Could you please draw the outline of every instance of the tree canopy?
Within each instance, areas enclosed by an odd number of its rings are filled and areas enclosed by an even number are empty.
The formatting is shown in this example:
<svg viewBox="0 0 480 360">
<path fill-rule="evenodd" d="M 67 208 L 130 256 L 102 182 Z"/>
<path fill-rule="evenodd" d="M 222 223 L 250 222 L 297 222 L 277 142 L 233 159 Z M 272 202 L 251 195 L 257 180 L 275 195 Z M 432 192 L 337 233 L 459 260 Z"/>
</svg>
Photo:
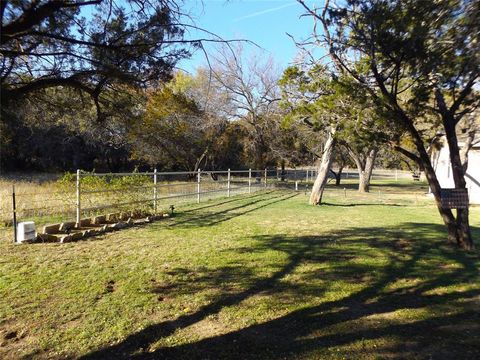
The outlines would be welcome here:
<svg viewBox="0 0 480 360">
<path fill-rule="evenodd" d="M 457 126 L 462 119 L 479 107 L 480 93 L 474 90 L 480 75 L 480 24 L 478 20 L 480 12 L 480 3 L 476 1 L 453 0 L 449 1 L 416 1 L 412 0 L 382 1 L 373 0 L 365 1 L 354 0 L 336 3 L 327 0 L 324 7 L 319 9 L 308 6 L 303 0 L 297 0 L 323 29 L 322 35 L 315 30 L 312 36 L 327 50 L 331 60 L 330 66 L 354 81 L 359 87 L 376 105 L 383 118 L 389 118 L 393 126 L 398 127 L 409 136 L 414 146 L 415 154 L 397 144 L 398 150 L 416 161 L 424 170 L 437 203 L 439 211 L 449 230 L 449 238 L 467 249 L 473 246 L 468 220 L 468 209 L 458 209 L 456 218 L 450 209 L 443 209 L 441 202 L 441 188 L 431 163 L 427 149 L 430 139 L 425 138 L 423 129 L 428 119 L 432 125 L 441 124 L 449 146 L 452 170 L 456 188 L 465 188 L 464 168 L 461 160 L 457 135 Z"/>
<path fill-rule="evenodd" d="M 2 110 L 4 116 L 10 104 L 36 91 L 54 87 L 69 87 L 89 95 L 96 105 L 97 115 L 101 117 L 104 103 L 108 101 L 103 95 L 106 91 L 117 89 L 119 85 L 145 86 L 165 81 L 170 78 L 172 70 L 178 60 L 189 54 L 188 47 L 199 43 L 184 39 L 185 26 L 180 8 L 174 0 L 153 1 L 147 0 L 83 0 L 63 1 L 51 0 L 29 1 L 14 1 L 4 0 L 0 6 L 1 25 L 0 32 L 0 51 L 2 55 L 2 62 L 0 66 Z"/>
</svg>

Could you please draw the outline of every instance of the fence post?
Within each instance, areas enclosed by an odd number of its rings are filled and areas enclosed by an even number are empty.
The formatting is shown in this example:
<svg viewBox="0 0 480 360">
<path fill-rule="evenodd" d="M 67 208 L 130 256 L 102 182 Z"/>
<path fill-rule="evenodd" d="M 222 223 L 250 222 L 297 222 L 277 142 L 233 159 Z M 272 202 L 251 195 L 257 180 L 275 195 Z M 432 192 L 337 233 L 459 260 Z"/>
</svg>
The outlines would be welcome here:
<svg viewBox="0 0 480 360">
<path fill-rule="evenodd" d="M 154 172 L 154 181 L 153 198 L 153 202 L 154 214 L 158 213 L 157 212 L 157 170 L 155 167 Z"/>
<path fill-rule="evenodd" d="M 309 170 L 307 167 L 306 172 L 306 182 L 310 181 L 309 180 Z"/>
<path fill-rule="evenodd" d="M 202 170 L 198 169 L 197 174 L 197 203 L 200 203 L 200 189 L 201 175 L 201 171 Z"/>
<path fill-rule="evenodd" d="M 17 225 L 16 206 L 15 187 L 16 186 L 12 185 L 12 196 L 13 208 L 12 206 L 13 214 L 13 222 L 14 238 L 14 242 L 17 243 Z"/>
<path fill-rule="evenodd" d="M 227 182 L 227 197 L 230 197 L 231 184 L 230 183 L 231 179 L 231 175 L 230 168 L 228 169 Z"/>
<path fill-rule="evenodd" d="M 251 192 L 251 187 L 252 171 L 250 167 L 249 172 L 248 187 L 248 191 L 250 195 Z"/>
<path fill-rule="evenodd" d="M 81 177 L 80 173 L 80 169 L 77 169 L 76 180 L 76 219 L 77 227 L 80 227 L 81 217 L 81 186 L 80 177 Z"/>
<path fill-rule="evenodd" d="M 299 181 L 295 180 L 295 191 L 298 191 L 298 182 Z"/>
<path fill-rule="evenodd" d="M 267 185 L 267 169 L 265 169 L 265 175 L 264 173 L 265 182 L 264 186 L 266 189 Z"/>
</svg>

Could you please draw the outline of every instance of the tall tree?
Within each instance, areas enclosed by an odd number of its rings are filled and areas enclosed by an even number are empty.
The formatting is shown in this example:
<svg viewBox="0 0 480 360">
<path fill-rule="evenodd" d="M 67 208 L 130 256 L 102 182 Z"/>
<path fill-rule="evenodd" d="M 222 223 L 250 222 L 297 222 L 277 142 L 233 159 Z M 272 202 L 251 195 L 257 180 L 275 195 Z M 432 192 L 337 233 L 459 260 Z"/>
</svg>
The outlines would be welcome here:
<svg viewBox="0 0 480 360">
<path fill-rule="evenodd" d="M 253 54 L 247 58 L 242 46 L 238 44 L 237 46 L 223 46 L 214 57 L 212 72 L 214 80 L 221 90 L 228 95 L 233 107 L 230 119 L 238 119 L 246 130 L 249 136 L 246 148 L 253 158 L 253 166 L 258 169 L 264 168 L 269 163 L 274 161 L 271 157 L 272 135 L 277 128 L 278 123 L 273 120 L 278 117 L 278 108 L 277 103 L 279 99 L 277 82 L 279 78 L 279 74 L 272 58 L 262 59 L 263 54 Z"/>
<path fill-rule="evenodd" d="M 282 105 L 288 112 L 286 116 L 287 121 L 299 122 L 304 124 L 324 137 L 323 141 L 318 141 L 322 144 L 321 153 L 321 160 L 318 166 L 316 179 L 315 179 L 309 201 L 310 204 L 317 205 L 321 203 L 323 194 L 334 157 L 334 151 L 337 141 L 338 113 L 334 111 L 335 105 L 335 100 L 334 81 L 325 67 L 321 66 L 314 66 L 307 69 L 303 69 L 297 66 L 291 66 L 285 70 L 283 75 L 279 83 L 282 91 Z"/>
<path fill-rule="evenodd" d="M 317 64 L 304 66 L 304 69 L 297 67 L 291 67 L 286 70 L 280 82 L 283 99 L 282 103 L 290 112 L 289 117 L 294 120 L 299 121 L 317 131 L 324 139 L 316 139 L 323 144 L 322 154 L 317 155 L 322 159 L 319 165 L 310 200 L 310 204 L 320 204 L 322 196 L 328 177 L 334 157 L 335 147 L 342 146 L 341 150 L 346 149 L 348 154 L 356 165 L 359 173 L 359 191 L 368 193 L 371 175 L 376 155 L 381 142 L 377 124 L 373 120 L 377 115 L 372 104 L 367 101 L 361 96 L 352 95 L 357 89 L 324 66 Z"/>
<path fill-rule="evenodd" d="M 194 101 L 201 113 L 201 122 L 196 130 L 203 133 L 204 139 L 205 149 L 203 150 L 204 156 L 202 160 L 202 169 L 209 169 L 214 170 L 220 167 L 222 169 L 241 166 L 240 161 L 243 151 L 243 146 L 240 145 L 245 135 L 245 131 L 233 132 L 232 128 L 239 129 L 229 121 L 231 115 L 234 111 L 234 105 L 230 99 L 229 94 L 224 91 L 211 77 L 209 69 L 202 68 L 198 68 L 193 76 L 180 71 L 176 73 L 174 78 L 169 84 L 175 93 L 183 94 L 190 99 Z"/>
<path fill-rule="evenodd" d="M 480 75 L 480 21 L 480 2 L 463 0 L 439 1 L 396 0 L 390 1 L 369 0 L 365 1 L 354 0 L 333 4 L 327 0 L 324 7 L 319 9 L 308 6 L 304 0 L 297 0 L 315 21 L 323 26 L 323 34 L 314 32 L 314 37 L 325 46 L 333 65 L 341 72 L 351 77 L 391 120 L 392 124 L 401 128 L 409 135 L 415 147 L 416 153 L 400 148 L 403 153 L 414 159 L 424 170 L 441 216 L 447 227 L 449 240 L 466 249 L 474 247 L 470 229 L 468 208 L 456 210 L 456 217 L 452 210 L 442 206 L 440 186 L 427 151 L 427 142 L 419 128 L 419 120 L 425 120 L 425 114 L 430 114 L 441 123 L 448 142 L 455 188 L 464 190 L 466 185 L 457 134 L 457 127 L 460 121 L 479 106 L 480 98 L 478 92 L 474 91 Z"/>
<path fill-rule="evenodd" d="M 109 107 L 104 107 L 103 114 L 108 114 L 102 122 L 95 121 L 96 117 L 95 103 L 87 96 L 83 96 L 75 90 L 68 88 L 50 88 L 37 91 L 21 101 L 16 111 L 16 120 L 13 126 L 9 128 L 9 132 L 2 131 L 1 154 L 0 165 L 3 170 L 21 170 L 25 169 L 47 171 L 75 170 L 75 169 L 119 171 L 130 167 L 127 137 L 127 128 L 138 116 L 138 110 L 143 107 L 144 101 L 143 93 L 124 86 L 123 91 L 107 92 L 103 95 L 109 98 Z"/>
<path fill-rule="evenodd" d="M 146 162 L 153 166 L 160 165 L 170 168 L 179 167 L 184 170 L 193 171 L 197 170 L 205 156 L 206 147 L 204 134 L 202 130 L 202 115 L 196 103 L 181 93 L 174 93 L 170 87 L 165 86 L 160 90 L 156 91 L 151 94 L 144 113 L 140 121 L 135 122 L 129 129 L 129 135 L 133 148 L 133 157 Z"/>
</svg>

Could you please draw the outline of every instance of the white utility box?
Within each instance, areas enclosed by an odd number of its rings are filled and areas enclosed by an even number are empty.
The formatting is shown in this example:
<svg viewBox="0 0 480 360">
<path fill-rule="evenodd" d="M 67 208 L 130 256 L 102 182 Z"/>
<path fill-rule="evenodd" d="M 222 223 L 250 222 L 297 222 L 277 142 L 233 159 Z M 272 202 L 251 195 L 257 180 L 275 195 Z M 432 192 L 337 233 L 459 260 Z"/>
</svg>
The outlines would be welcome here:
<svg viewBox="0 0 480 360">
<path fill-rule="evenodd" d="M 34 241 L 36 238 L 36 233 L 35 224 L 32 220 L 27 222 L 22 222 L 18 223 L 17 228 L 17 242 L 20 243 L 27 241 Z"/>
</svg>

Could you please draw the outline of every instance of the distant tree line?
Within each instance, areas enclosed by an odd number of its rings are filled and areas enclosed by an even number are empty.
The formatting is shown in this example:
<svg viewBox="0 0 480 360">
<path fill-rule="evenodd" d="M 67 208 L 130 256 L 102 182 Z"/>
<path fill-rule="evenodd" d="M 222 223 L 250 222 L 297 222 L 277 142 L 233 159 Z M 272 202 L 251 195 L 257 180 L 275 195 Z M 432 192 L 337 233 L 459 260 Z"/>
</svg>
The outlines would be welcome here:
<svg viewBox="0 0 480 360">
<path fill-rule="evenodd" d="M 261 168 L 284 165 L 293 166 L 311 163 L 311 154 L 294 129 L 282 127 L 282 116 L 278 107 L 266 114 L 262 109 L 254 108 L 256 118 L 252 121 L 237 106 L 229 93 L 218 80 L 209 76 L 210 70 L 200 69 L 194 76 L 179 72 L 172 75 L 172 80 L 154 88 L 142 89 L 127 86 L 102 95 L 109 98 L 109 105 L 102 110 L 105 115 L 102 120 L 98 120 L 94 101 L 77 90 L 66 87 L 59 87 L 37 90 L 16 103 L 13 121 L 5 121 L 9 117 L 2 117 L 1 148 L 1 167 L 3 171 L 71 171 L 77 169 L 117 172 L 137 168 L 144 170 L 153 168 L 175 170 L 183 170 L 241 168 Z"/>
<path fill-rule="evenodd" d="M 241 45 L 214 39 L 187 40 L 184 35 L 188 24 L 180 6 L 174 1 L 133 0 L 126 2 L 112 0 L 94 1 L 3 1 L 0 7 L 1 23 L 1 52 L 3 61 L 0 65 L 1 114 L 0 129 L 0 164 L 2 171 L 20 170 L 57 171 L 81 169 L 104 171 L 114 171 L 153 168 L 186 170 L 252 167 L 311 165 L 322 156 L 325 141 L 319 134 L 325 129 L 320 126 L 306 126 L 289 120 L 291 109 L 281 104 L 282 92 L 277 84 L 281 74 L 272 60 L 259 53 L 246 59 Z M 177 62 L 202 46 L 202 41 L 220 41 L 219 52 L 211 57 L 210 67 L 190 76 L 173 70 Z M 333 160 L 340 170 L 347 164 L 353 165 L 346 153 L 336 154 Z"/>
</svg>

